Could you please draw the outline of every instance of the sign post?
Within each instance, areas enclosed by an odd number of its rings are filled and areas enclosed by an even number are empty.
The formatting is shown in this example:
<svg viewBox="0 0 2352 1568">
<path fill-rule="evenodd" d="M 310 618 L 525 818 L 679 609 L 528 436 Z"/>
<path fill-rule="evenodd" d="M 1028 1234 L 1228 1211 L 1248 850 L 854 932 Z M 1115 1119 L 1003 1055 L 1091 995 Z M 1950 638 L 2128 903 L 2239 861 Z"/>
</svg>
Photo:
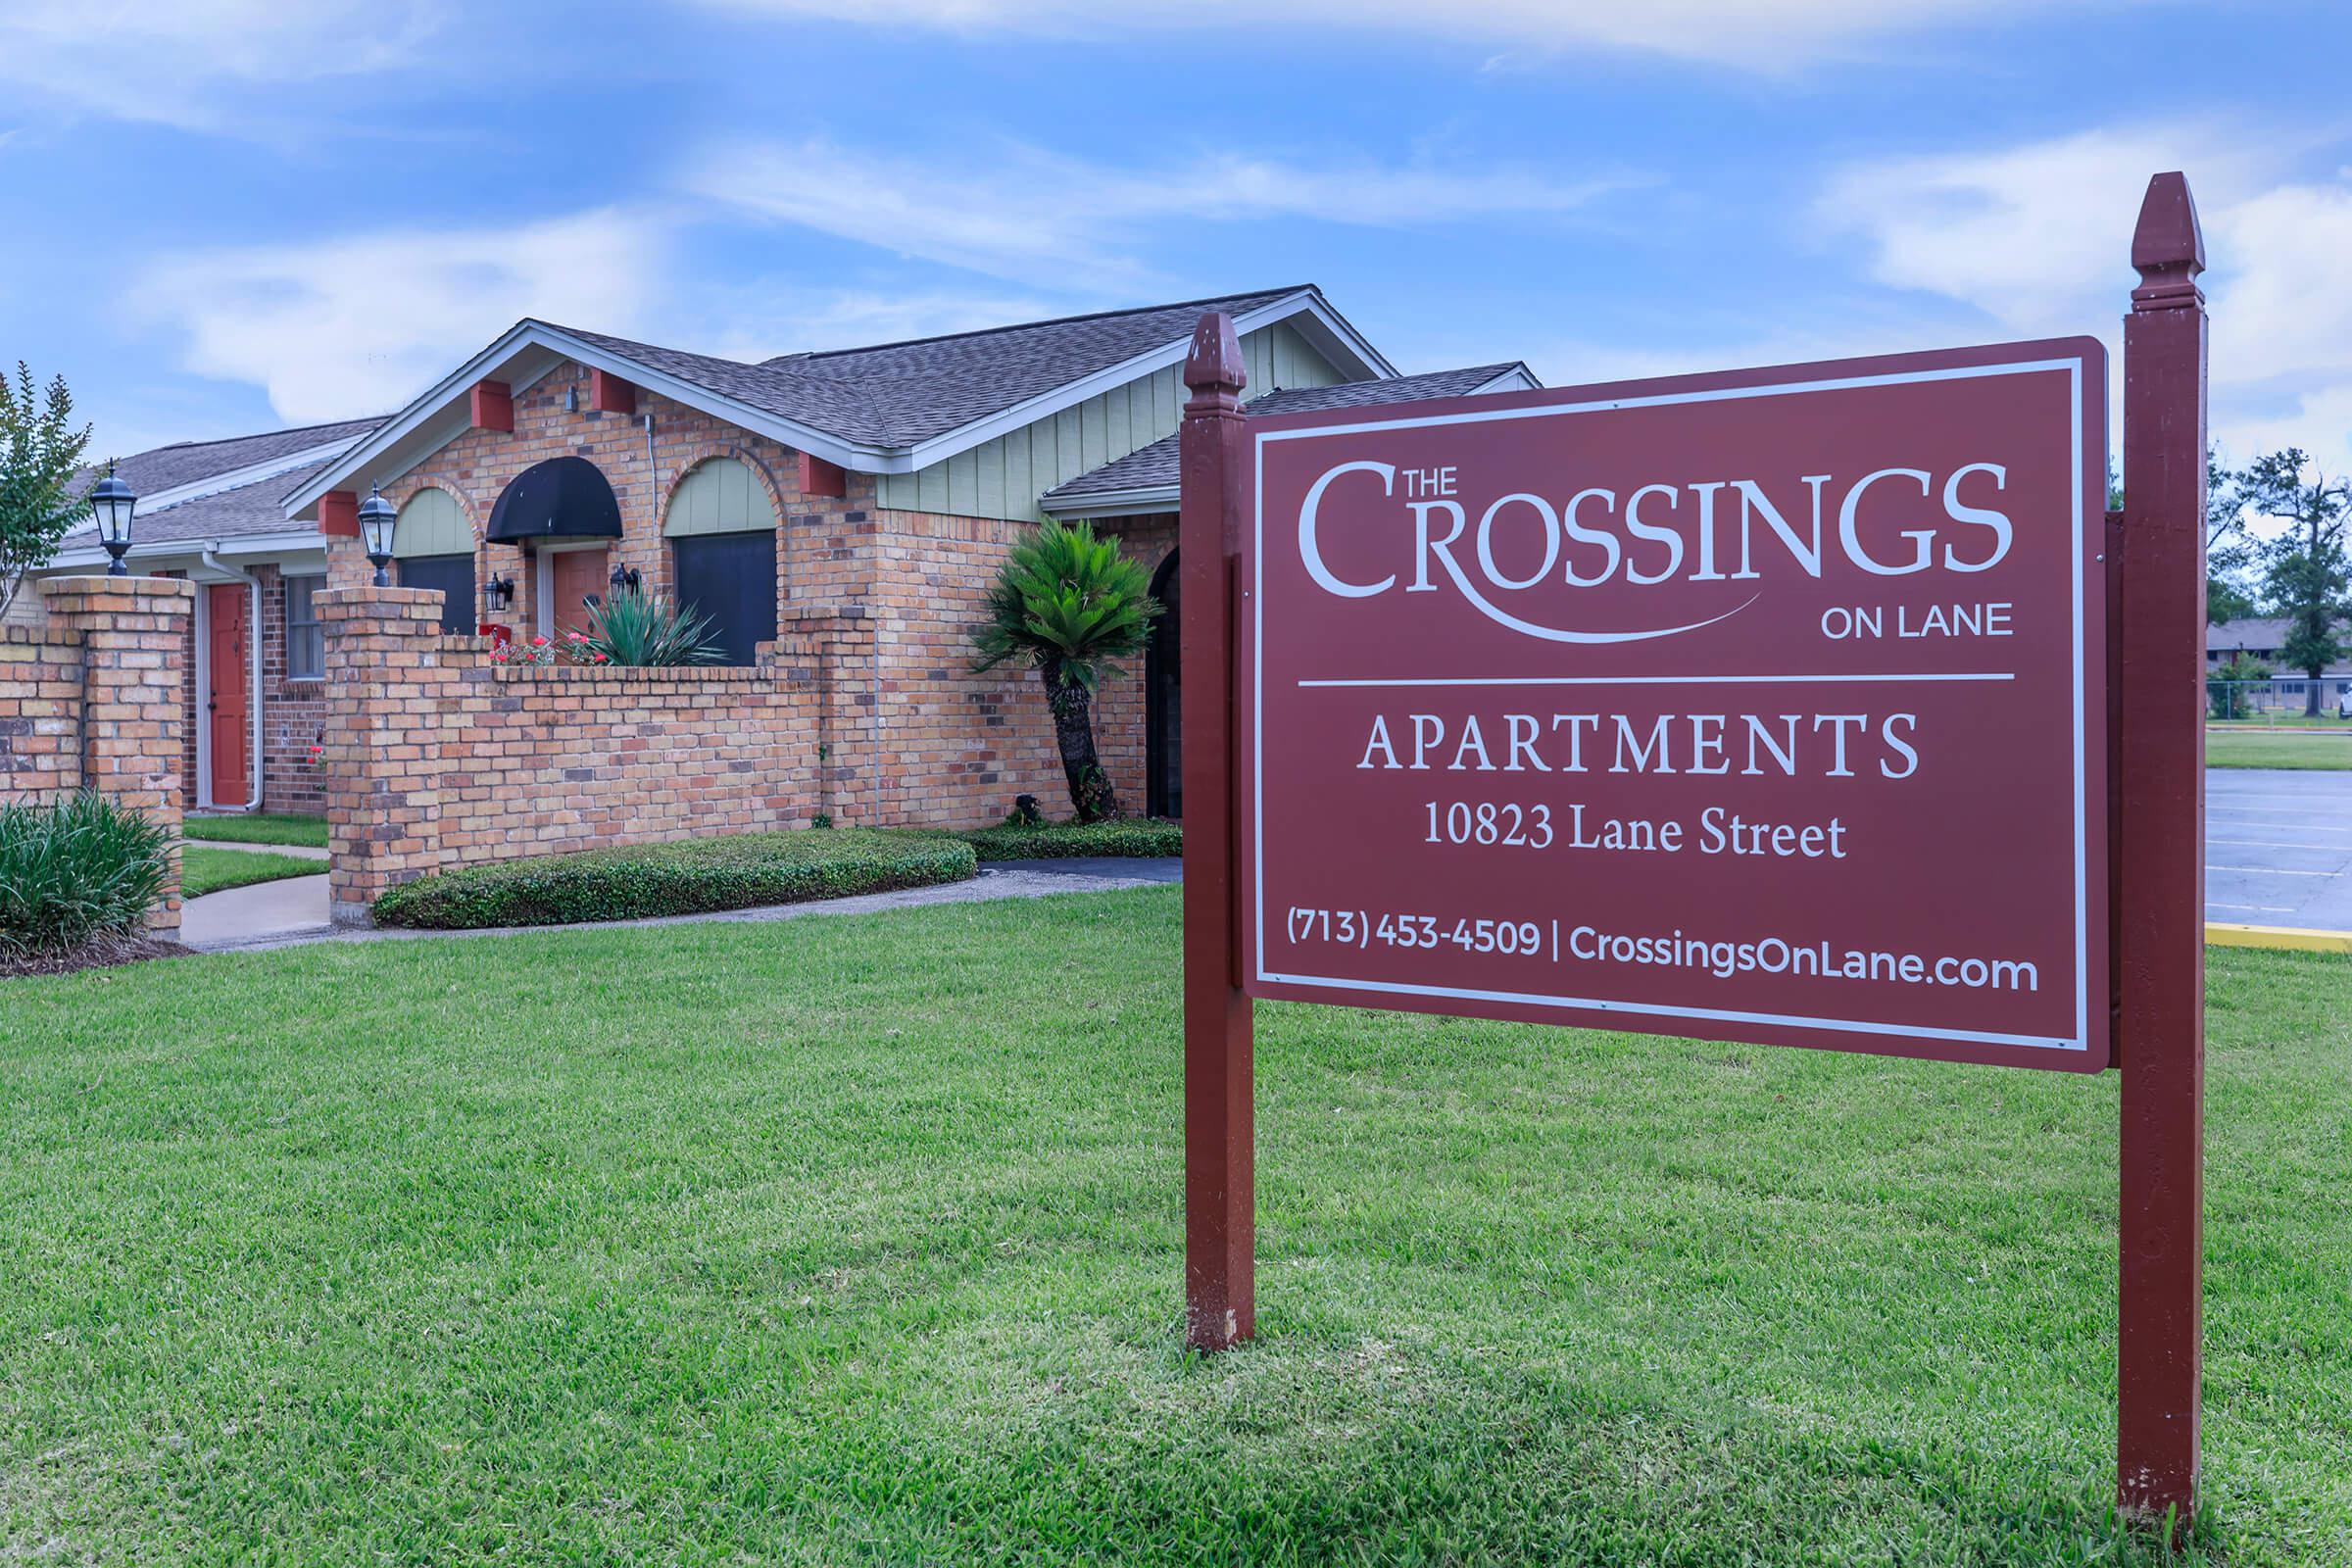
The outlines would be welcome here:
<svg viewBox="0 0 2352 1568">
<path fill-rule="evenodd" d="M 1184 964 L 1187 1344 L 1210 1351 L 1250 1339 L 1254 1331 L 1252 1004 L 1242 990 L 1239 941 L 1233 691 L 1234 645 L 1242 533 L 1243 359 L 1232 319 L 1218 312 L 1199 323 L 1184 371 L 1191 394 L 1180 425 L 1180 662 L 1185 812 Z"/>
<path fill-rule="evenodd" d="M 2119 1502 L 2184 1524 L 2195 1501 L 2200 1229 L 2204 342 L 2199 242 L 2185 181 L 2152 181 L 2132 253 L 2142 277 L 2126 333 L 2126 515 L 2106 514 L 2106 350 L 2082 337 L 1243 419 L 1241 354 L 1230 318 L 1204 316 L 1193 341 L 1182 433 L 1188 1343 L 1215 1350 L 1252 1333 L 1251 1000 L 1258 997 L 2088 1072 L 2123 1063 Z"/>
<path fill-rule="evenodd" d="M 2204 689 L 2207 319 L 2197 278 L 2205 260 L 2193 203 L 2183 175 L 2171 172 L 2151 180 L 2139 216 L 2130 259 L 2141 276 L 2125 328 L 2123 568 L 2119 611 L 2118 1045 L 2122 1073 L 2118 1505 L 2130 1513 L 2186 1526 L 2198 1496 L 2201 1333 L 2203 1048 Z"/>
</svg>

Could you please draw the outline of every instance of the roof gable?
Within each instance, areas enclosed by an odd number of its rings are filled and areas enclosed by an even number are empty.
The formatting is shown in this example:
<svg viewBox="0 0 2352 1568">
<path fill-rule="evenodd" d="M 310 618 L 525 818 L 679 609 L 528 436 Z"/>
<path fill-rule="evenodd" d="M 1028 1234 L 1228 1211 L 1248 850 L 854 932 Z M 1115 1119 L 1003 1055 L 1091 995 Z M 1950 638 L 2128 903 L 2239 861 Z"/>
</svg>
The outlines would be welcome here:
<svg viewBox="0 0 2352 1568">
<path fill-rule="evenodd" d="M 631 379 L 655 392 L 847 468 L 879 474 L 911 472 L 1112 386 L 1180 362 L 1200 314 L 1223 309 L 1245 329 L 1288 318 L 1342 371 L 1374 378 L 1393 374 L 1393 368 L 1308 285 L 860 348 L 790 355 L 752 365 L 530 319 L 521 322 L 286 498 L 289 516 L 308 511 L 324 491 L 367 476 L 379 481 L 405 471 L 466 427 L 454 409 L 479 379 L 527 384 L 566 358 Z"/>
<path fill-rule="evenodd" d="M 1248 403 L 1245 413 L 1255 416 L 1372 406 L 1538 387 L 1542 385 L 1522 362 L 1505 362 L 1406 376 L 1271 391 Z M 1168 436 L 1047 491 L 1041 501 L 1045 511 L 1061 515 L 1103 515 L 1134 509 L 1172 505 L 1180 474 L 1178 437 Z"/>
<path fill-rule="evenodd" d="M 1187 339 L 1203 312 L 1217 309 L 1239 318 L 1312 292 L 1301 286 L 1015 325 L 878 346 L 781 357 L 763 363 L 763 369 L 853 384 L 870 401 L 896 442 L 921 443 Z"/>
</svg>

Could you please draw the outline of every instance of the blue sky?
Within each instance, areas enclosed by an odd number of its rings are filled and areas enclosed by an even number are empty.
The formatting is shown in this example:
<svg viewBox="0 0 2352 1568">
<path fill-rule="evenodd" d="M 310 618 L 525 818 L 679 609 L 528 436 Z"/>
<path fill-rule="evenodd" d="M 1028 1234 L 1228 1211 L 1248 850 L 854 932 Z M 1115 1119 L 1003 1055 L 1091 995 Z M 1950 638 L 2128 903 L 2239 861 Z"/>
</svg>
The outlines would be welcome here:
<svg viewBox="0 0 2352 1568">
<path fill-rule="evenodd" d="M 2186 169 L 2206 217 L 2216 431 L 2233 456 L 2293 440 L 2333 469 L 2352 469 L 2352 112 L 2340 107 L 2352 7 L 2045 0 L 1655 0 L 1623 7 L 1514 0 L 659 0 L 619 5 L 372 0 L 0 0 L 0 359 L 67 374 L 107 452 L 394 409 L 523 314 L 716 353 L 755 356 L 1309 280 L 1407 370 L 1523 357 L 1550 383 L 2089 330 L 2117 342 L 2131 220 L 2150 172 Z"/>
</svg>

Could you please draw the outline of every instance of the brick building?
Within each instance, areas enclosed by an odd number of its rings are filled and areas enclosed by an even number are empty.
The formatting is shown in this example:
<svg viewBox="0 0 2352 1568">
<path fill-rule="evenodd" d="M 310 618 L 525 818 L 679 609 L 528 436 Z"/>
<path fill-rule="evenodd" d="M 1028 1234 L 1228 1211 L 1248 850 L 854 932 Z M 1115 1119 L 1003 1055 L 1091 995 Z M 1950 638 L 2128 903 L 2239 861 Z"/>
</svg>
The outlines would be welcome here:
<svg viewBox="0 0 2352 1568">
<path fill-rule="evenodd" d="M 179 663 L 183 692 L 181 798 L 190 809 L 269 809 L 317 812 L 323 805 L 322 780 L 312 755 L 323 736 L 325 713 L 323 646 L 310 600 L 327 582 L 324 543 L 313 526 L 287 521 L 282 503 L 287 490 L 379 422 L 367 419 L 162 448 L 122 459 L 117 471 L 140 496 L 127 566 L 131 572 L 191 581 L 194 610 Z M 105 570 L 109 559 L 87 527 L 69 537 L 42 575 L 62 576 Z M 29 587 L 11 605 L 11 621 L 32 627 L 45 617 L 43 595 Z"/>
<path fill-rule="evenodd" d="M 1170 590 L 1181 362 L 1204 310 L 1235 318 L 1257 410 L 1499 391 L 1536 384 L 1517 363 L 1404 378 L 1309 285 L 862 348 L 732 362 L 525 319 L 391 417 L 333 428 L 331 454 L 302 447 L 305 431 L 251 439 L 282 466 L 265 480 L 224 468 L 200 495 L 143 499 L 134 532 L 134 569 L 182 571 L 200 583 L 191 709 L 200 720 L 219 714 L 225 678 L 207 645 L 239 586 L 259 636 L 245 654 L 246 730 L 258 735 L 259 794 L 233 795 L 221 763 L 238 756 L 219 721 L 191 723 L 190 801 L 315 810 L 321 782 L 307 772 L 309 749 L 333 726 L 311 681 L 312 593 L 368 582 L 356 509 L 372 488 L 398 507 L 393 581 L 442 591 L 440 630 L 455 636 L 498 626 L 523 637 L 575 627 L 617 579 L 669 593 L 710 615 L 732 663 L 804 684 L 807 733 L 770 740 L 808 753 L 813 796 L 839 821 L 968 825 L 1000 817 L 1019 792 L 1067 805 L 1047 710 L 1033 675 L 970 673 L 968 636 L 1000 559 L 1025 528 L 1049 515 L 1092 517 Z M 1103 691 L 1098 735 L 1123 808 L 1177 813 L 1173 616 L 1140 669 Z"/>
</svg>

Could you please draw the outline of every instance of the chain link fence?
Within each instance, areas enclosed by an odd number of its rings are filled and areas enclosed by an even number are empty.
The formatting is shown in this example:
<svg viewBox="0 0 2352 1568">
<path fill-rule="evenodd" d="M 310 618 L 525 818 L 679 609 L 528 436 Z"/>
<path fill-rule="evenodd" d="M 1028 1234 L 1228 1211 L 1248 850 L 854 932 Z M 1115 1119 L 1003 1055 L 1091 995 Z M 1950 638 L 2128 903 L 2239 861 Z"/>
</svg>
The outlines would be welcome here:
<svg viewBox="0 0 2352 1568">
<path fill-rule="evenodd" d="M 2322 722 L 2341 722 L 2352 727 L 2352 675 L 2329 675 L 2315 680 L 2304 676 L 2254 681 L 2214 679 L 2207 681 L 2208 715 L 2216 719 L 2257 721 L 2306 718 L 2313 710 L 2315 690 L 2317 711 Z"/>
</svg>

